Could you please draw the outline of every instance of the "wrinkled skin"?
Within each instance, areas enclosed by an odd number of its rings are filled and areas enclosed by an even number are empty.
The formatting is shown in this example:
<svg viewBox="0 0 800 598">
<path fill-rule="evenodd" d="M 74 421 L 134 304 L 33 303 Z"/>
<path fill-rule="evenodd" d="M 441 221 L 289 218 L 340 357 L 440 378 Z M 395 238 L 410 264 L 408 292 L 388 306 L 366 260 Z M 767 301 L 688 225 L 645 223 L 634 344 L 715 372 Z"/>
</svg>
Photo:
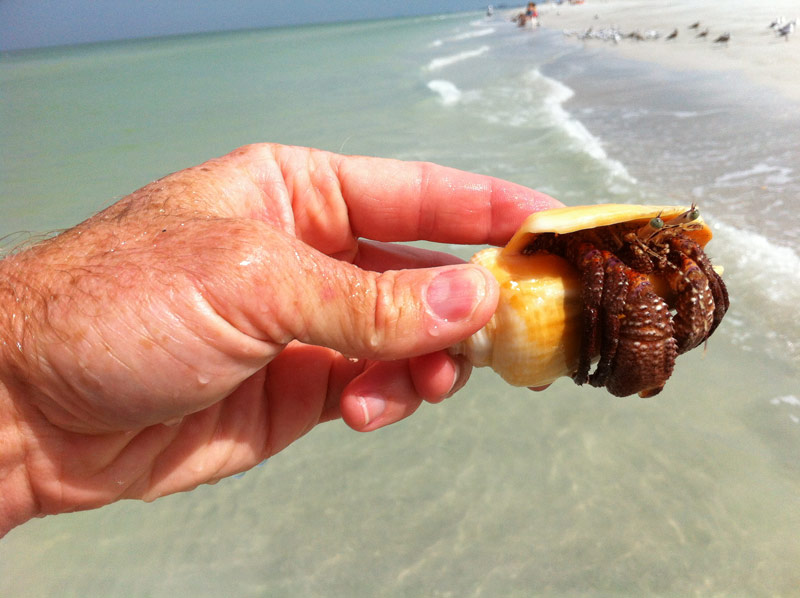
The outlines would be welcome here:
<svg viewBox="0 0 800 598">
<path fill-rule="evenodd" d="M 637 393 L 646 398 L 658 394 L 672 373 L 677 356 L 701 344 L 714 332 L 728 309 L 729 300 L 724 283 L 699 245 L 685 234 L 682 226 L 667 227 L 644 240 L 634 233 L 641 223 L 625 223 L 566 234 L 545 233 L 536 237 L 522 253 L 530 254 L 543 251 L 563 256 L 580 272 L 583 307 L 581 351 L 578 366 L 572 377 L 576 383 L 604 387 L 617 397 Z M 665 280 L 674 295 L 672 306 L 656 293 L 650 275 Z M 599 355 L 599 363 L 590 375 L 592 360 Z"/>
</svg>

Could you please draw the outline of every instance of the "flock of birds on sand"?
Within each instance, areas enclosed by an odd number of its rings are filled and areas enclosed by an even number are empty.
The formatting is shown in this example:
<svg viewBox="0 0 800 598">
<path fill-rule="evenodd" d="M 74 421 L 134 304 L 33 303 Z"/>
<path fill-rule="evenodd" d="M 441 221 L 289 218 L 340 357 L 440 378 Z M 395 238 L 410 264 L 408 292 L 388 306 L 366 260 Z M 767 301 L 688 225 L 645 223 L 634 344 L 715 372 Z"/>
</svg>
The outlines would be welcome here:
<svg viewBox="0 0 800 598">
<path fill-rule="evenodd" d="M 624 34 L 618 27 L 612 27 L 597 29 L 590 27 L 582 32 L 570 30 L 563 30 L 565 36 L 575 36 L 580 40 L 595 39 L 617 43 L 624 39 L 629 39 L 640 41 L 661 39 L 662 35 L 658 30 L 649 30 L 642 32 L 638 30 Z M 797 19 L 787 21 L 782 17 L 778 17 L 767 27 L 775 31 L 776 35 L 788 41 L 790 35 L 795 31 Z M 701 28 L 701 22 L 695 22 L 688 28 L 696 38 L 709 38 L 710 31 L 708 27 Z M 731 35 L 728 31 L 717 36 L 713 41 L 717 43 L 724 44 L 730 41 Z M 668 41 L 676 39 L 679 34 L 679 29 L 675 28 L 663 38 Z M 600 18 L 596 14 L 595 19 Z"/>
</svg>

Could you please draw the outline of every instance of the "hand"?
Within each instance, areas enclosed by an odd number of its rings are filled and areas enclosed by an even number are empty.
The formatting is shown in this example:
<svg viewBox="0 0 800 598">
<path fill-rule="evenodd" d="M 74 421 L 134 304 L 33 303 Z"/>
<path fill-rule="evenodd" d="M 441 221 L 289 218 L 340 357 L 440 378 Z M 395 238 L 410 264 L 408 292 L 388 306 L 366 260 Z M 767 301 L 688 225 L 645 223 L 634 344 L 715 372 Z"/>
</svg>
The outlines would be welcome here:
<svg viewBox="0 0 800 598">
<path fill-rule="evenodd" d="M 412 413 L 423 400 L 438 402 L 464 385 L 470 366 L 444 350 L 486 324 L 497 304 L 497 284 L 487 271 L 445 254 L 387 243 L 422 239 L 445 243 L 503 244 L 529 212 L 560 205 L 546 196 L 500 180 L 427 164 L 344 156 L 302 148 L 257 144 L 163 178 L 135 192 L 73 229 L 0 262 L 0 431 L 0 485 L 5 484 L 0 509 L 0 533 L 31 516 L 95 507 L 123 498 L 152 499 L 243 471 L 283 449 L 321 422 L 339 417 L 356 430 L 369 431 L 397 421 Z"/>
</svg>

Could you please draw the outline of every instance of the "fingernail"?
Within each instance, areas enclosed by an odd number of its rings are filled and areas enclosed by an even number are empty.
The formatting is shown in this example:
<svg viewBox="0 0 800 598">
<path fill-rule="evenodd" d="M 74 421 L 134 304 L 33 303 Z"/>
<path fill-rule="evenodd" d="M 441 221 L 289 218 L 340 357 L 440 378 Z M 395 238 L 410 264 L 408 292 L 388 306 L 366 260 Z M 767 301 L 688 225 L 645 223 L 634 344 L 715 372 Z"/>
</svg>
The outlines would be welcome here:
<svg viewBox="0 0 800 598">
<path fill-rule="evenodd" d="M 386 405 L 385 400 L 379 397 L 371 396 L 363 396 L 358 399 L 360 407 L 361 407 L 365 426 L 374 421 L 384 412 Z"/>
<path fill-rule="evenodd" d="M 481 272 L 471 267 L 461 267 L 447 270 L 439 274 L 432 280 L 427 289 L 426 298 L 429 307 L 436 316 L 445 321 L 459 321 L 469 317 L 485 295 L 485 279 Z"/>
</svg>

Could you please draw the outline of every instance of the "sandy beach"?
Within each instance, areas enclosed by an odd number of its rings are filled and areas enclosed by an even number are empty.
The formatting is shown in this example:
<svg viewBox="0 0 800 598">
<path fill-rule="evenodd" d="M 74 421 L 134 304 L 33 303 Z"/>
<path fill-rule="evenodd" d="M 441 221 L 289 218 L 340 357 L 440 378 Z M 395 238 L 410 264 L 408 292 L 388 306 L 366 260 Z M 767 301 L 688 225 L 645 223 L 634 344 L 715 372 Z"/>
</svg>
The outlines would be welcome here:
<svg viewBox="0 0 800 598">
<path fill-rule="evenodd" d="M 785 38 L 768 26 L 778 17 L 783 17 L 785 22 L 800 17 L 800 5 L 794 0 L 777 0 L 767 3 L 755 3 L 738 0 L 722 3 L 706 3 L 693 0 L 590 0 L 576 5 L 547 3 L 539 6 L 540 22 L 543 27 L 563 30 L 578 43 L 611 50 L 633 59 L 655 62 L 673 68 L 686 69 L 737 70 L 757 83 L 768 85 L 790 99 L 800 100 L 800 36 L 797 31 Z M 589 27 L 594 32 L 613 29 L 619 30 L 624 38 L 617 42 L 581 36 Z M 659 36 L 639 41 L 624 35 L 635 32 Z M 728 42 L 714 42 L 725 33 L 731 34 Z M 679 33 L 673 39 L 666 39 L 675 29 Z M 689 26 L 699 22 L 699 26 L 693 29 Z M 697 37 L 707 29 L 707 36 Z"/>
</svg>

